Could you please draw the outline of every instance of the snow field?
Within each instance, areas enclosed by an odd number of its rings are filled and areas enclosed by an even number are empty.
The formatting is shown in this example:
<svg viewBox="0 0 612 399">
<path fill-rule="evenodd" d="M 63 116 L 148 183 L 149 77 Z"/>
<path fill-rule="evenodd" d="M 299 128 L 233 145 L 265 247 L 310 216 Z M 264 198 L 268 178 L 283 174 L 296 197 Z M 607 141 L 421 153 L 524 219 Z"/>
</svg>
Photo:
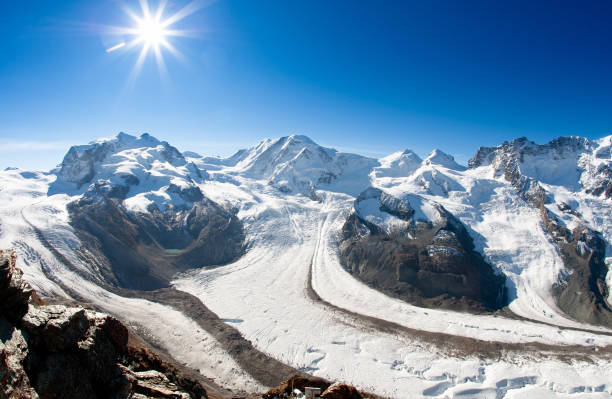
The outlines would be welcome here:
<svg viewBox="0 0 612 399">
<path fill-rule="evenodd" d="M 78 266 L 85 268 L 70 249 L 74 247 L 76 238 L 67 222 L 64 205 L 71 199 L 65 196 L 52 196 L 47 199 L 44 195 L 52 177 L 45 177 L 35 181 L 13 180 L 16 186 L 10 187 L 10 179 L 2 176 L 3 186 L 0 192 L 0 215 L 1 221 L 0 248 L 15 248 L 18 255 L 17 264 L 24 272 L 24 277 L 41 295 L 53 295 L 69 298 L 68 294 L 45 275 L 48 274 L 106 312 L 118 316 L 143 336 L 154 342 L 183 364 L 194 369 L 207 376 L 214 376 L 219 385 L 236 390 L 251 392 L 262 392 L 267 388 L 257 382 L 241 368 L 210 334 L 203 330 L 191 319 L 170 307 L 140 299 L 125 298 L 106 291 L 68 269 L 42 244 L 34 231 L 27 222 L 33 223 L 54 247 Z"/>
<path fill-rule="evenodd" d="M 477 359 L 458 359 L 439 352 L 426 343 L 398 334 L 383 333 L 366 327 L 349 316 L 310 299 L 305 289 L 311 266 L 313 288 L 325 301 L 354 312 L 384 319 L 412 328 L 505 342 L 541 342 L 557 344 L 605 345 L 612 343 L 612 337 L 579 331 L 563 330 L 536 323 L 418 308 L 388 297 L 363 285 L 347 273 L 339 264 L 334 241 L 353 198 L 342 194 L 318 193 L 327 199 L 320 203 L 301 197 L 287 196 L 281 199 L 270 191 L 259 192 L 253 187 L 262 185 L 241 180 L 241 186 L 259 199 L 257 203 L 246 202 L 239 216 L 246 222 L 251 248 L 245 256 L 233 264 L 209 270 L 196 270 L 182 276 L 173 282 L 175 287 L 195 295 L 222 318 L 228 320 L 260 350 L 288 364 L 321 377 L 348 382 L 368 391 L 396 398 L 417 397 L 447 397 L 475 392 L 484 397 L 501 393 L 516 393 L 536 389 L 556 395 L 568 394 L 577 389 L 612 389 L 611 381 L 597 370 L 612 370 L 608 363 L 592 364 L 577 362 L 571 365 L 551 360 L 538 361 L 526 357 L 517 364 L 505 362 L 484 362 Z"/>
</svg>

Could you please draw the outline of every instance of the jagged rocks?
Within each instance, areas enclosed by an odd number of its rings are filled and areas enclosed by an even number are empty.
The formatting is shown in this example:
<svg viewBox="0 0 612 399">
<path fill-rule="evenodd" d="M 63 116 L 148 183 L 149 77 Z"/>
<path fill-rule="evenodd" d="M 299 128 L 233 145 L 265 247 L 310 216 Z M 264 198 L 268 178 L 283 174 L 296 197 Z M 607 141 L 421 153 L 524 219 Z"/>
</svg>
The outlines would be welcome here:
<svg viewBox="0 0 612 399">
<path fill-rule="evenodd" d="M 22 272 L 18 269 L 14 267 L 16 254 L 12 251 L 8 251 L 0 250 L 0 314 L 4 315 L 10 320 L 15 320 L 21 318 L 27 311 L 29 300 L 32 294 L 32 289 L 22 278 Z"/>
<path fill-rule="evenodd" d="M 505 178 L 518 188 L 525 185 L 530 186 L 529 181 L 537 181 L 548 184 L 561 185 L 573 190 L 583 190 L 587 193 L 596 196 L 604 195 L 608 199 L 612 193 L 612 185 L 610 181 L 612 174 L 610 170 L 612 159 L 610 137 L 597 141 L 592 141 L 585 138 L 573 137 L 560 137 L 542 145 L 538 145 L 524 137 L 508 142 L 496 147 L 480 147 L 475 155 L 468 163 L 469 169 L 491 164 L 497 177 L 505 174 Z M 527 192 L 529 187 L 523 187 L 523 192 Z M 527 180 L 522 182 L 518 180 Z"/>
<path fill-rule="evenodd" d="M 355 276 L 374 288 L 420 306 L 476 311 L 497 310 L 506 304 L 505 279 L 494 271 L 474 249 L 472 239 L 462 223 L 439 205 L 426 203 L 414 195 L 405 199 L 396 198 L 378 189 L 370 188 L 360 195 L 355 203 L 355 213 L 349 216 L 343 227 L 340 248 L 340 257 L 345 267 Z"/>
<path fill-rule="evenodd" d="M 588 194 L 610 198 L 612 191 L 610 164 L 612 158 L 610 137 L 597 141 L 576 137 L 561 137 L 543 145 L 536 144 L 523 137 L 496 147 L 481 147 L 473 159 L 469 161 L 470 169 L 490 164 L 496 176 L 503 176 L 526 202 L 539 211 L 543 226 L 558 249 L 567 271 L 552 288 L 558 305 L 565 313 L 582 322 L 612 326 L 612 310 L 607 302 L 609 288 L 606 283 L 608 268 L 605 263 L 606 243 L 601 233 L 588 227 L 581 215 L 564 202 L 556 205 L 561 212 L 572 215 L 577 226 L 571 229 L 546 206 L 554 200 L 541 183 L 564 186 L 571 190 L 582 190 Z"/>
<path fill-rule="evenodd" d="M 0 398 L 116 398 L 139 397 L 174 398 L 206 398 L 205 390 L 198 384 L 179 378 L 172 368 L 158 363 L 158 367 L 143 370 L 141 366 L 155 364 L 155 357 L 142 350 L 138 351 L 128 346 L 128 329 L 112 316 L 77 307 L 68 307 L 61 305 L 34 305 L 29 299 L 32 295 L 32 289 L 21 278 L 21 273 L 15 268 L 13 256 L 4 256 L 1 263 L 0 287 L 10 287 L 1 291 L 3 305 L 10 303 L 17 308 L 27 308 L 17 313 L 4 305 L 0 309 Z"/>
</svg>

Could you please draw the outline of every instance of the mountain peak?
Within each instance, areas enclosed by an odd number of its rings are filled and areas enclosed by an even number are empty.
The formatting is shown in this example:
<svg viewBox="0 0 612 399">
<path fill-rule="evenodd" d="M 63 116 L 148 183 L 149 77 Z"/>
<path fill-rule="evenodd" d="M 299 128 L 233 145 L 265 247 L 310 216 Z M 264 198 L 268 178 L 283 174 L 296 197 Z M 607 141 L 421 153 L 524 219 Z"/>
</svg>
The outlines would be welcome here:
<svg viewBox="0 0 612 399">
<path fill-rule="evenodd" d="M 305 135 L 293 134 L 292 135 L 286 136 L 280 139 L 285 139 L 289 141 L 297 143 L 301 143 L 313 145 L 319 145 L 309 137 Z"/>
<path fill-rule="evenodd" d="M 116 148 L 124 148 L 155 147 L 159 145 L 168 145 L 166 141 L 161 141 L 147 133 L 143 133 L 139 136 L 134 136 L 122 131 L 114 136 L 99 139 L 92 141 L 87 145 L 75 146 L 77 148 L 83 148 L 98 144 L 100 145 L 106 143 L 114 144 Z"/>
<path fill-rule="evenodd" d="M 379 160 L 380 166 L 374 168 L 374 173 L 376 177 L 405 177 L 409 176 L 417 170 L 422 165 L 422 159 L 410 149 L 406 149 L 406 150 L 393 153 Z"/>
<path fill-rule="evenodd" d="M 204 175 L 192 162 L 188 162 L 178 150 L 165 141 L 161 141 L 146 133 L 138 137 L 121 132 L 115 136 L 94 141 L 88 144 L 71 147 L 64 158 L 57 174 L 58 178 L 51 189 L 58 192 L 67 191 L 76 194 L 84 193 L 88 195 L 112 197 L 130 201 L 130 207 L 145 211 L 152 203 L 163 209 L 168 204 L 181 205 L 193 202 L 202 196 L 194 182 L 204 179 Z"/>
<path fill-rule="evenodd" d="M 586 138 L 575 136 L 557 137 L 545 144 L 538 144 L 523 137 L 502 144 L 495 147 L 480 147 L 475 155 L 468 163 L 470 168 L 485 166 L 492 167 L 496 176 L 519 174 L 528 178 L 532 178 L 543 183 L 558 186 L 563 186 L 571 190 L 583 189 L 588 193 L 599 195 L 603 193 L 610 197 L 612 190 L 612 185 L 609 184 L 612 159 L 611 153 L 610 136 L 597 140 L 590 140 Z"/>
<path fill-rule="evenodd" d="M 454 158 L 454 157 L 438 149 L 434 149 L 428 156 L 424 161 L 425 164 L 430 165 L 436 165 L 455 170 L 464 170 L 465 168 L 457 163 Z"/>
</svg>

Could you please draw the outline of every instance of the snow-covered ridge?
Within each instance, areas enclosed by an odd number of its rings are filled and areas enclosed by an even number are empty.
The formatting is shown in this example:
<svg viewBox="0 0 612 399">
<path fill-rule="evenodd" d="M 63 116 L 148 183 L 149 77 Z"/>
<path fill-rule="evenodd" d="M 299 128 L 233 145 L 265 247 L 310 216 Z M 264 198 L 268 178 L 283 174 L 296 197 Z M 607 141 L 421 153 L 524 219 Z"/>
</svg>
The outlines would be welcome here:
<svg viewBox="0 0 612 399">
<path fill-rule="evenodd" d="M 453 156 L 449 155 L 438 149 L 434 149 L 428 156 L 424 161 L 425 164 L 430 165 L 437 165 L 449 169 L 461 171 L 466 168 L 458 164 L 455 160 Z"/>
<path fill-rule="evenodd" d="M 539 145 L 524 137 L 508 142 L 496 147 L 480 147 L 475 155 L 468 163 L 470 168 L 482 166 L 491 166 L 496 176 L 503 174 L 510 163 L 516 163 L 521 174 L 545 184 L 564 187 L 572 191 L 578 191 L 582 190 L 597 196 L 604 194 L 609 198 L 611 193 L 605 194 L 611 177 L 610 168 L 612 161 L 612 157 L 610 152 L 612 136 L 608 136 L 599 140 L 595 140 L 574 136 L 556 138 L 546 144 Z"/>
<path fill-rule="evenodd" d="M 311 194 L 315 189 L 322 188 L 349 192 L 356 195 L 359 191 L 369 185 L 367 175 L 378 162 L 374 159 L 354 154 L 341 153 L 336 150 L 320 146 L 309 138 L 301 135 L 293 135 L 274 139 L 267 139 L 253 147 L 241 150 L 227 159 L 208 157 L 199 159 L 193 158 L 194 162 L 206 170 L 217 170 L 222 167 L 226 168 L 225 172 L 265 181 L 285 193 L 300 193 Z M 342 179 L 342 186 L 336 185 Z"/>
<path fill-rule="evenodd" d="M 114 137 L 98 140 L 85 145 L 72 146 L 57 170 L 57 180 L 50 189 L 50 193 L 84 194 L 90 196 L 107 196 L 121 199 L 128 208 L 144 212 L 153 204 L 162 210 L 169 206 L 186 206 L 203 198 L 197 184 L 207 177 L 196 165 L 189 161 L 174 147 L 164 141 L 160 141 L 146 133 L 138 137 L 120 133 Z"/>
<path fill-rule="evenodd" d="M 180 155 L 152 137 L 121 135 L 75 148 L 62 167 L 49 174 L 14 171 L 0 172 L 0 244 L 17 248 L 27 279 L 48 293 L 62 292 L 41 270 L 79 291 L 85 298 L 150 330 L 164 348 L 178 359 L 208 375 L 219 374 L 224 385 L 250 380 L 224 351 L 214 351 L 212 364 L 203 356 L 217 342 L 181 313 L 155 303 L 114 296 L 63 265 L 42 243 L 31 226 L 36 226 L 54 247 L 78 266 L 79 241 L 71 229 L 66 205 L 78 195 L 124 195 L 124 203 L 141 210 L 152 204 L 189 204 L 180 195 L 183 186 L 221 203 L 229 203 L 245 225 L 250 248 L 246 255 L 230 265 L 181 276 L 175 286 L 201 298 L 204 304 L 237 329 L 260 350 L 289 364 L 321 376 L 353 382 L 379 394 L 397 398 L 433 396 L 505 395 L 505 387 L 524 380 L 522 396 L 564 396 L 579 392 L 610 393 L 610 362 L 603 358 L 592 364 L 586 362 L 566 363 L 555 360 L 484 361 L 433 351 L 418 340 L 347 324 L 334 313 L 305 296 L 304 287 L 308 278 L 319 297 L 335 306 L 425 332 L 439 332 L 488 341 L 574 345 L 599 347 L 610 344 L 610 337 L 597 331 L 606 330 L 572 320 L 556 307 L 549 288 L 567 272 L 549 235 L 543 230 L 540 213 L 520 197 L 507 179 L 492 172 L 491 162 L 463 171 L 437 151 L 425 162 L 409 150 L 378 160 L 322 148 L 301 135 L 267 141 L 227 158 L 209 158 L 187 152 Z M 377 225 L 404 220 L 392 214 L 422 211 L 428 221 L 425 205 L 436 211 L 438 204 L 464 224 L 476 248 L 497 271 L 505 275 L 514 287 L 510 310 L 532 321 L 421 308 L 391 298 L 362 284 L 348 274 L 338 261 L 337 237 L 353 206 L 363 217 L 378 216 Z M 612 207 L 608 198 L 541 182 L 554 201 L 545 205 L 571 219 L 578 219 L 604 234 L 611 254 Z M 587 165 L 609 165 L 611 137 L 590 142 L 593 148 L 584 152 L 576 162 L 588 161 Z M 426 248 L 431 257 L 451 247 L 443 230 L 435 235 L 435 244 Z M 372 208 L 354 202 L 369 185 L 378 189 L 381 195 L 370 197 Z M 540 322 L 586 329 L 590 332 L 558 328 Z M 318 180 L 326 172 L 335 173 L 329 182 Z M 92 179 L 78 185 L 93 170 Z M 571 147 L 558 153 L 571 154 Z M 564 213 L 557 207 L 567 203 Z M 316 197 L 304 196 L 314 190 Z"/>
<path fill-rule="evenodd" d="M 409 176 L 417 170 L 421 165 L 423 161 L 418 155 L 411 150 L 407 149 L 408 150 L 396 152 L 380 159 L 381 166 L 374 168 L 373 173 L 375 177 L 404 177 Z"/>
<path fill-rule="evenodd" d="M 361 193 L 355 201 L 354 207 L 357 216 L 380 229 L 388 234 L 393 233 L 406 233 L 409 228 L 414 226 L 416 222 L 423 222 L 438 223 L 441 218 L 440 212 L 436 206 L 418 195 L 406 194 L 399 198 L 389 194 L 377 188 L 371 187 Z"/>
</svg>

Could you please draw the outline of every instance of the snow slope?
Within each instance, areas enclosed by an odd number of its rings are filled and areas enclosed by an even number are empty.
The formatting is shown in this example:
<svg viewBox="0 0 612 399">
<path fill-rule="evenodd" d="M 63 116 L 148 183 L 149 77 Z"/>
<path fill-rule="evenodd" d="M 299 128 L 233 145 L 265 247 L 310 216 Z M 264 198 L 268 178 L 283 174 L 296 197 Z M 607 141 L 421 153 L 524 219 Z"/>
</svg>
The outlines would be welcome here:
<svg viewBox="0 0 612 399">
<path fill-rule="evenodd" d="M 87 277 L 88 269 L 73 252 L 80 244 L 68 222 L 67 204 L 80 196 L 112 191 L 134 210 L 145 212 L 153 205 L 161 208 L 189 206 L 194 191 L 237 211 L 246 228 L 249 249 L 244 257 L 229 265 L 192 271 L 176 278 L 173 285 L 200 298 L 205 305 L 235 327 L 260 350 L 288 364 L 322 377 L 346 381 L 366 390 L 396 398 L 419 397 L 610 397 L 612 393 L 612 364 L 608 358 L 594 354 L 565 362 L 547 354 L 523 353 L 502 354 L 496 360 L 446 353 L 425 338 L 427 333 L 443 333 L 484 342 L 555 345 L 561 350 L 570 346 L 595 349 L 612 344 L 611 330 L 576 323 L 557 309 L 549 287 L 566 273 L 558 252 L 541 226 L 539 215 L 496 170 L 494 151 L 482 151 L 482 163 L 467 169 L 456 163 L 452 157 L 437 150 L 423 161 L 409 150 L 378 160 L 322 148 L 303 135 L 265 141 L 226 159 L 179 153 L 170 146 L 147 135 L 137 137 L 120 135 L 71 149 L 60 168 L 49 174 L 11 170 L 0 172 L 0 247 L 16 247 L 26 279 L 40 292 L 51 295 L 69 296 L 54 280 L 107 311 L 120 315 L 161 345 L 178 360 L 217 378 L 221 385 L 252 391 L 264 389 L 240 368 L 211 336 L 178 311 L 146 300 L 123 298 L 105 291 L 61 263 L 45 241 Z M 356 198 L 370 185 L 393 196 L 416 210 L 416 219 L 434 220 L 438 203 L 466 224 L 477 248 L 498 271 L 507 275 L 513 299 L 509 309 L 527 320 L 419 308 L 380 293 L 355 280 L 338 262 L 337 239 L 347 215 L 354 210 L 370 222 L 392 230 L 401 220 L 383 212 L 364 195 L 353 210 Z M 585 144 L 575 157 L 556 148 L 523 157 L 522 172 L 540 178 L 556 203 L 567 202 L 593 227 L 601 231 L 611 249 L 610 199 L 603 193 L 594 196 L 586 191 L 601 184 L 601 165 L 609 165 L 610 138 Z M 544 158 L 553 160 L 565 153 L 561 165 L 577 162 L 580 172 L 555 176 L 555 168 L 537 169 Z M 377 329 L 367 317 L 393 323 L 398 329 Z M 568 225 L 577 221 L 556 210 Z"/>
<path fill-rule="evenodd" d="M 0 171 L 0 248 L 15 248 L 18 255 L 17 264 L 24 272 L 24 278 L 42 295 L 70 297 L 55 281 L 61 281 L 62 285 L 79 294 L 79 300 L 90 302 L 107 312 L 118 316 L 142 335 L 155 342 L 177 360 L 207 376 L 215 376 L 220 385 L 247 392 L 262 391 L 266 389 L 240 368 L 232 358 L 210 334 L 200 328 L 197 323 L 172 308 L 141 299 L 125 298 L 106 291 L 69 268 L 42 243 L 41 236 L 85 276 L 90 272 L 87 265 L 83 265 L 73 250 L 81 246 L 68 223 L 67 204 L 76 198 L 63 194 L 47 195 L 49 188 L 56 180 L 56 175 L 17 170 Z"/>
<path fill-rule="evenodd" d="M 517 139 L 510 143 L 506 142 L 500 146 L 491 148 L 481 147 L 474 158 L 470 162 L 472 166 L 486 166 L 495 178 L 503 175 L 503 166 L 509 162 L 516 161 L 520 173 L 527 177 L 536 179 L 550 197 L 546 207 L 571 229 L 580 224 L 584 224 L 602 234 L 606 242 L 606 262 L 609 268 L 612 263 L 612 225 L 611 221 L 612 207 L 612 135 L 595 140 L 578 137 L 560 137 L 546 144 L 539 145 L 524 138 Z M 607 277 L 608 286 L 612 286 L 612 272 L 609 270 Z M 562 212 L 563 207 L 571 212 Z M 608 302 L 612 300 L 609 295 Z"/>
<path fill-rule="evenodd" d="M 324 188 L 328 190 L 344 192 L 356 195 L 368 185 L 368 174 L 374 166 L 379 165 L 377 160 L 354 154 L 339 153 L 335 150 L 320 146 L 307 137 L 298 135 L 293 135 L 272 140 L 268 138 L 256 146 L 245 150 L 240 150 L 234 155 L 226 159 L 212 158 L 189 158 L 205 170 L 215 170 L 222 166 L 226 166 L 225 174 L 246 176 L 257 180 L 261 180 L 285 193 L 294 193 L 311 194 L 315 189 Z"/>
<path fill-rule="evenodd" d="M 196 295 L 221 317 L 228 320 L 261 350 L 283 361 L 319 376 L 347 381 L 363 389 L 398 398 L 479 394 L 488 395 L 512 390 L 514 394 L 538 392 L 558 395 L 567 394 L 580 389 L 610 391 L 612 383 L 597 368 L 610 369 L 607 362 L 565 364 L 552 360 L 540 361 L 522 357 L 511 362 L 482 361 L 475 358 L 458 358 L 439 353 L 424 342 L 396 333 L 384 333 L 367 328 L 354 319 L 314 301 L 306 294 L 306 283 L 311 272 L 313 288 L 326 302 L 359 313 L 385 319 L 409 327 L 505 342 L 543 342 L 560 344 L 605 345 L 612 343 L 612 337 L 586 332 L 562 330 L 552 326 L 491 316 L 480 316 L 418 308 L 388 297 L 356 281 L 338 263 L 335 240 L 354 198 L 342 194 L 321 192 L 323 203 L 300 196 L 278 196 L 273 188 L 239 177 L 237 188 L 231 195 L 241 208 L 239 215 L 246 223 L 252 247 L 246 256 L 233 264 L 210 270 L 192 271 L 173 282 L 177 288 Z M 202 189 L 208 197 L 219 188 L 217 184 L 209 182 Z M 601 392 L 591 397 L 606 397 Z"/>
</svg>

